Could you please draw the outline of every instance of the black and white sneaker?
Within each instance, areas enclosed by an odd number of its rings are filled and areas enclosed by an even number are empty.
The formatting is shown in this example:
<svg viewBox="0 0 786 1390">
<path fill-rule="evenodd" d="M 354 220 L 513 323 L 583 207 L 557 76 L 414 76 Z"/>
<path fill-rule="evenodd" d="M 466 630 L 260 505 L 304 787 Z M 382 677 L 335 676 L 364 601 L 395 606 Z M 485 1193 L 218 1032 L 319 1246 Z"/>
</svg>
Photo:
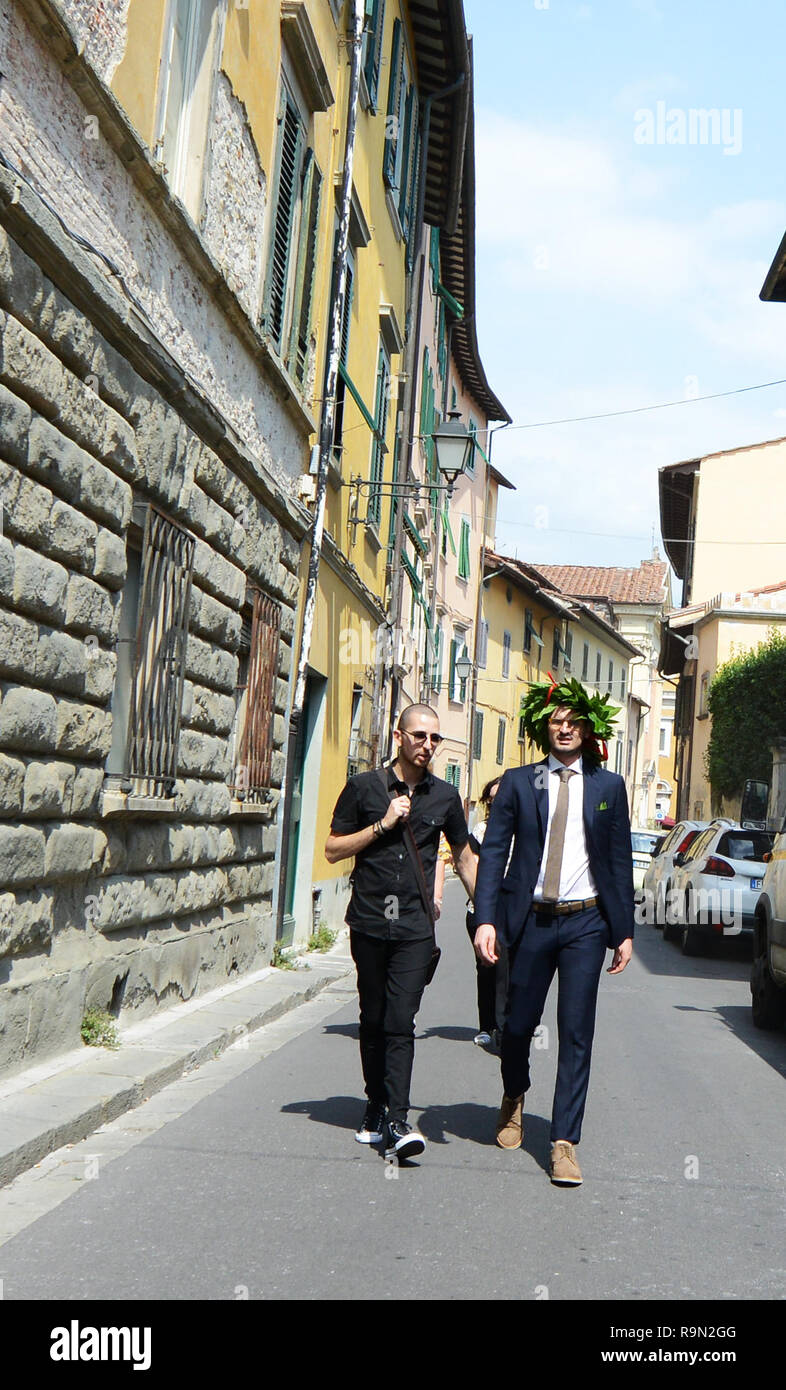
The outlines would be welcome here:
<svg viewBox="0 0 786 1390">
<path fill-rule="evenodd" d="M 400 1121 L 389 1121 L 387 1125 L 387 1133 L 385 1155 L 387 1159 L 397 1158 L 401 1160 L 410 1159 L 423 1152 L 426 1146 L 425 1140 L 417 1128 Z"/>
<path fill-rule="evenodd" d="M 386 1107 L 382 1104 L 369 1101 L 360 1127 L 354 1136 L 357 1142 L 369 1144 L 380 1143 L 384 1136 L 384 1131 Z"/>
</svg>

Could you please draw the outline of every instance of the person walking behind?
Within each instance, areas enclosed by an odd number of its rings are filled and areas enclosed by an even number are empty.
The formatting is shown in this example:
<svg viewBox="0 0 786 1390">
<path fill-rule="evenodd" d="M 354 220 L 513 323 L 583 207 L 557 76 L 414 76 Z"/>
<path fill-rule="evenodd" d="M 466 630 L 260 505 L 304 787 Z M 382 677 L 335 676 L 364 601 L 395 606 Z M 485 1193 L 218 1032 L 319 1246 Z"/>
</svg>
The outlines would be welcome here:
<svg viewBox="0 0 786 1390">
<path fill-rule="evenodd" d="M 575 1150 L 580 1138 L 588 1087 L 598 985 L 607 948 L 615 952 L 608 973 L 619 976 L 631 958 L 634 916 L 631 837 L 624 778 L 599 767 L 607 752 L 599 746 L 619 710 L 609 706 L 608 696 L 590 695 L 575 678 L 558 685 L 553 680 L 533 684 L 520 711 L 527 735 L 548 755 L 543 761 L 506 771 L 497 793 L 480 854 L 475 902 L 478 925 L 474 945 L 484 960 L 496 962 L 498 937 L 507 944 L 511 957 L 510 994 L 501 1051 L 503 1094 L 497 1125 L 497 1144 L 506 1149 L 521 1145 L 523 1096 L 530 1084 L 529 1052 L 553 976 L 558 971 L 558 1064 L 551 1123 L 551 1181 L 572 1186 L 583 1181 Z"/>
<path fill-rule="evenodd" d="M 403 710 L 393 736 L 398 755 L 390 766 L 351 777 L 338 798 L 324 851 L 330 864 L 353 857 L 352 892 L 346 916 L 357 977 L 360 1011 L 360 1050 L 367 1105 L 356 1139 L 364 1144 L 385 1141 L 387 1158 L 409 1159 L 424 1151 L 425 1139 L 407 1122 L 414 1055 L 414 1021 L 435 955 L 434 910 L 435 867 L 441 830 L 452 848 L 455 868 L 471 897 L 474 892 L 476 863 L 468 843 L 468 831 L 458 790 L 428 770 L 432 757 L 442 740 L 437 713 L 428 705 L 414 704 Z"/>
<path fill-rule="evenodd" d="M 475 953 L 479 1031 L 472 1040 L 476 1045 L 498 1051 L 500 1046 L 505 1017 L 508 987 L 508 956 L 504 944 L 498 940 L 497 945 L 498 958 L 496 964 L 490 965 Z M 484 808 L 485 818 L 474 826 L 469 838 L 470 847 L 475 855 L 479 856 L 492 805 L 501 781 L 501 775 L 485 784 L 480 797 L 480 805 Z M 474 949 L 474 941 L 477 924 L 472 906 L 468 905 L 466 917 L 466 928 Z"/>
</svg>

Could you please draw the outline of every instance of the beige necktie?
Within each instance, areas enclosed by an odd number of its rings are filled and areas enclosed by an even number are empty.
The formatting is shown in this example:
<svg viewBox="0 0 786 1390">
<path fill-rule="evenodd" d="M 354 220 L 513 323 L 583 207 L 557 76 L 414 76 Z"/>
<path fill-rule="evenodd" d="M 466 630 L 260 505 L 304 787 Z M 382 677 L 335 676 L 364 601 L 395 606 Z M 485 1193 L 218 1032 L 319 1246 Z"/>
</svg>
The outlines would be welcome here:
<svg viewBox="0 0 786 1390">
<path fill-rule="evenodd" d="M 555 812 L 550 830 L 549 843 L 543 886 L 543 901 L 554 902 L 559 901 L 559 893 L 565 834 L 569 803 L 569 793 L 568 780 L 576 774 L 567 768 L 563 768 L 557 773 L 560 783 Z"/>
</svg>

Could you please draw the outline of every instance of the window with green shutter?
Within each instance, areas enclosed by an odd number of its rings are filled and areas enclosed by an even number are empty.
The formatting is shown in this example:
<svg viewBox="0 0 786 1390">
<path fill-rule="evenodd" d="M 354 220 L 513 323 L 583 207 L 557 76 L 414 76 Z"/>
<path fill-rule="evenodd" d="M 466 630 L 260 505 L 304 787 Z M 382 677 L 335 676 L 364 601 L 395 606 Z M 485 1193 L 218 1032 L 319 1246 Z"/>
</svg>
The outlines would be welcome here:
<svg viewBox="0 0 786 1390">
<path fill-rule="evenodd" d="M 505 752 L 506 728 L 506 718 L 500 717 L 498 721 L 498 727 L 496 757 L 496 763 L 500 766 L 504 764 Z"/>
<path fill-rule="evenodd" d="M 310 148 L 306 153 L 304 167 L 300 233 L 295 275 L 291 333 L 287 364 L 291 373 L 302 386 L 305 381 L 309 355 L 315 270 L 317 257 L 319 212 L 322 178 L 313 153 Z"/>
<path fill-rule="evenodd" d="M 523 652 L 529 654 L 532 648 L 533 624 L 533 612 L 529 609 L 525 609 L 525 622 L 524 629 Z"/>
<path fill-rule="evenodd" d="M 354 264 L 350 256 L 347 262 L 345 300 L 344 299 L 339 361 L 345 369 L 348 363 L 349 345 L 354 289 Z M 337 452 L 343 447 L 343 430 L 346 399 L 346 382 L 339 373 L 336 390 L 336 404 L 335 408 L 333 449 Z"/>
<path fill-rule="evenodd" d="M 457 700 L 457 678 L 455 665 L 459 649 L 459 644 L 454 638 L 450 645 L 448 684 L 448 696 L 449 700 Z"/>
<path fill-rule="evenodd" d="M 473 759 L 480 760 L 482 756 L 483 728 L 484 718 L 483 712 L 476 709 L 474 718 L 473 735 Z"/>
<path fill-rule="evenodd" d="M 363 41 L 362 67 L 371 108 L 376 111 L 378 93 L 384 26 L 385 0 L 366 0 L 366 22 Z"/>
<path fill-rule="evenodd" d="M 390 365 L 384 345 L 380 343 L 375 399 L 375 422 L 376 432 L 372 442 L 370 479 L 371 485 L 368 504 L 367 521 L 376 528 L 380 526 L 382 497 L 381 486 L 383 478 L 385 453 L 387 452 L 386 439 L 390 390 Z"/>
<path fill-rule="evenodd" d="M 431 283 L 432 293 L 436 295 L 437 289 L 440 282 L 440 238 L 439 227 L 431 227 L 429 246 L 429 262 L 431 274 Z"/>
<path fill-rule="evenodd" d="M 458 565 L 458 573 L 459 577 L 466 580 L 470 578 L 470 524 L 466 519 L 462 519 L 461 524 Z"/>
<path fill-rule="evenodd" d="M 501 674 L 503 679 L 508 679 L 510 674 L 510 661 L 512 642 L 512 634 L 508 631 L 504 631 L 503 636 L 503 646 Z"/>
<path fill-rule="evenodd" d="M 288 89 L 284 86 L 278 122 L 279 130 L 277 161 L 275 210 L 273 216 L 266 296 L 266 329 L 277 351 L 281 352 L 285 324 L 287 291 L 289 281 L 290 259 L 296 210 L 301 188 L 301 178 L 305 136 L 304 125 L 297 107 Z"/>
</svg>

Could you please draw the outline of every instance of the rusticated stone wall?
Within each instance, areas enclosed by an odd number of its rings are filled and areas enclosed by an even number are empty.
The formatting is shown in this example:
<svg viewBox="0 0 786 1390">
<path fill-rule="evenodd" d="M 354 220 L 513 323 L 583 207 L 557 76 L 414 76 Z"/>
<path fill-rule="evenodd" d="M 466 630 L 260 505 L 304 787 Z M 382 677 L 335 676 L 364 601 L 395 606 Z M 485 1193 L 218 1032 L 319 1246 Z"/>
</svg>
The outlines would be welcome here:
<svg viewBox="0 0 786 1390">
<path fill-rule="evenodd" d="M 119 345 L 98 331 L 94 316 L 76 307 L 5 228 L 0 229 L 0 723 L 0 1072 L 8 1073 L 79 1043 L 79 1026 L 86 1006 L 110 1007 L 122 1019 L 191 996 L 270 960 L 278 795 L 282 783 L 300 543 L 237 470 L 204 443 L 193 417 L 133 368 Z M 107 814 L 102 800 L 117 672 L 117 640 L 132 508 L 153 502 L 196 538 L 174 811 Z M 240 814 L 228 788 L 230 736 L 235 707 L 241 615 L 248 580 L 282 605 L 282 627 L 275 686 L 272 800 L 255 815 Z"/>
</svg>

